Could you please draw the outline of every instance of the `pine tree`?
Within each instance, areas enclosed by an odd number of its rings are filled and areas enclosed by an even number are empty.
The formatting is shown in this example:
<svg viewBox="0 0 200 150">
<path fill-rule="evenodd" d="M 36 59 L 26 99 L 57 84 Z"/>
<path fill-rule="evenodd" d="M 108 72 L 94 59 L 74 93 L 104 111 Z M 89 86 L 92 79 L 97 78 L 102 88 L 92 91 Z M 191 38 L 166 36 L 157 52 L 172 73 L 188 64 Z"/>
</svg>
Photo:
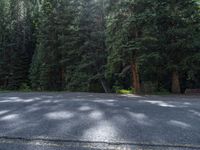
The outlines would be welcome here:
<svg viewBox="0 0 200 150">
<path fill-rule="evenodd" d="M 2 16 L 2 20 L 5 21 L 1 24 L 4 29 L 2 30 L 2 34 L 4 42 L 4 46 L 2 50 L 1 56 L 2 58 L 1 67 L 2 71 L 1 71 L 3 83 L 2 84 L 4 88 L 15 89 L 19 89 L 23 84 L 27 84 L 28 82 L 28 70 L 30 62 L 28 56 L 28 50 L 29 45 L 27 41 L 28 35 L 28 27 L 30 24 L 29 25 L 27 21 L 28 15 L 27 17 L 28 8 L 27 10 L 28 3 L 21 0 L 15 0 L 11 1 L 9 1 L 3 2 L 5 1 L 0 2 L 3 4 L 4 2 L 4 12 L 6 9 L 6 16 Z"/>
<path fill-rule="evenodd" d="M 78 31 L 76 31 L 74 41 L 77 46 L 73 52 L 67 53 L 72 55 L 75 60 L 67 71 L 71 70 L 71 74 L 68 74 L 67 81 L 67 89 L 82 91 L 87 91 L 91 90 L 93 91 L 98 90 L 93 87 L 96 86 L 102 89 L 98 86 L 101 86 L 104 91 L 108 92 L 108 88 L 105 81 L 104 72 L 104 67 L 106 63 L 106 59 L 107 55 L 105 45 L 105 22 L 104 5 L 104 1 L 98 2 L 91 0 L 81 0 L 79 4 L 80 5 L 79 10 L 79 14 L 76 22 Z"/>
<path fill-rule="evenodd" d="M 105 26 L 104 1 L 98 2 L 92 1 L 94 0 L 88 0 L 90 1 L 83 0 L 82 3 L 82 7 L 80 16 L 79 27 L 79 31 L 80 47 L 79 49 L 81 57 L 81 63 L 80 68 L 84 70 L 87 75 L 88 76 L 86 80 L 88 85 L 92 80 L 99 82 L 102 86 L 105 92 L 108 92 L 108 88 L 105 82 L 104 75 L 104 67 L 106 63 L 106 59 L 107 55 L 105 43 Z"/>
<path fill-rule="evenodd" d="M 135 89 L 136 94 L 141 92 L 139 64 L 140 60 L 139 59 L 145 47 L 142 42 L 148 38 L 146 30 L 146 26 L 148 25 L 148 18 L 152 15 L 149 11 L 151 7 L 151 1 L 140 1 L 142 0 L 130 1 L 126 0 L 124 1 L 117 1 L 113 6 L 113 11 L 110 13 L 107 25 L 107 29 L 108 39 L 107 37 L 109 51 L 110 51 L 109 57 L 108 70 L 111 74 L 116 73 L 119 75 L 130 68 L 132 73 L 131 75 L 133 84 L 132 84 Z"/>
<path fill-rule="evenodd" d="M 78 50 L 77 41 L 78 36 L 77 32 L 78 28 L 77 23 L 77 19 L 79 2 L 77 1 L 67 1 L 63 0 L 60 4 L 58 12 L 58 31 L 59 33 L 58 38 L 59 42 L 58 51 L 60 51 L 60 53 L 58 57 L 59 58 L 60 68 L 60 80 L 62 89 L 69 89 L 70 85 L 70 80 L 73 73 L 74 68 L 75 68 L 77 63 L 79 60 L 77 56 L 77 48 Z"/>
<path fill-rule="evenodd" d="M 69 53 L 74 50 L 74 41 L 73 37 L 76 29 L 75 28 L 74 21 L 76 9 L 74 9 L 76 5 L 75 5 L 74 1 L 62 1 L 56 2 L 58 1 L 45 0 L 42 5 L 42 14 L 40 18 L 40 24 L 37 39 L 38 37 L 38 42 L 36 52 L 35 52 L 31 69 L 31 73 L 30 77 L 32 81 L 32 85 L 34 89 L 49 90 L 60 90 L 64 89 L 66 85 L 65 83 L 65 79 L 68 74 L 66 70 L 67 67 L 70 66 L 68 58 L 71 60 L 75 58 L 70 58 Z"/>
<path fill-rule="evenodd" d="M 157 0 L 157 5 L 156 11 L 157 10 L 156 22 L 157 30 L 157 37 L 160 50 L 160 54 L 165 61 L 168 72 L 171 72 L 171 91 L 174 93 L 180 93 L 181 91 L 180 81 L 181 77 L 180 75 L 185 73 L 184 69 L 183 71 L 184 65 L 184 61 L 188 58 L 195 55 L 198 50 L 194 43 L 199 37 L 199 14 L 198 5 L 192 0 L 181 1 L 169 0 L 165 2 Z"/>
<path fill-rule="evenodd" d="M 55 10 L 53 1 L 49 0 L 45 0 L 42 5 L 42 14 L 40 18 L 40 24 L 37 39 L 37 45 L 36 52 L 35 52 L 31 70 L 31 80 L 33 88 L 39 88 L 42 90 L 55 89 L 55 86 L 52 80 L 53 76 L 53 62 L 56 42 L 55 25 L 55 19 L 54 14 L 55 16 Z"/>
<path fill-rule="evenodd" d="M 1 15 L 0 20 L 0 88 L 5 88 L 7 85 L 8 70 L 6 66 L 7 63 L 6 58 L 6 50 L 7 42 L 8 30 L 7 25 L 8 27 L 8 22 L 7 17 L 6 17 L 8 13 L 8 8 L 7 10 L 8 5 L 7 5 L 6 1 L 2 0 L 1 2 L 0 0 L 0 17 Z"/>
</svg>

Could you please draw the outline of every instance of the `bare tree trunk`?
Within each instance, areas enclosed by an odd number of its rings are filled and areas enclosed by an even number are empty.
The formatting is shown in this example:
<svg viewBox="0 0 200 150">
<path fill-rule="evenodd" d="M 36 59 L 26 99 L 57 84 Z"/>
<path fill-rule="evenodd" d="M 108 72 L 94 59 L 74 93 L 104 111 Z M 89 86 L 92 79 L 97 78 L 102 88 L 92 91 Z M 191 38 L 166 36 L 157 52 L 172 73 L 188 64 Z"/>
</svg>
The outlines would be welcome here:
<svg viewBox="0 0 200 150">
<path fill-rule="evenodd" d="M 132 72 L 133 86 L 135 89 L 136 94 L 140 94 L 141 90 L 141 88 L 139 76 L 138 68 L 136 63 L 134 62 L 132 62 L 131 67 Z"/>
<path fill-rule="evenodd" d="M 179 94 L 181 93 L 180 82 L 179 78 L 179 74 L 177 70 L 174 70 L 172 73 L 172 93 Z"/>
<path fill-rule="evenodd" d="M 100 79 L 101 84 L 105 92 L 106 93 L 110 93 L 110 89 L 107 85 L 105 80 L 104 79 Z"/>
</svg>

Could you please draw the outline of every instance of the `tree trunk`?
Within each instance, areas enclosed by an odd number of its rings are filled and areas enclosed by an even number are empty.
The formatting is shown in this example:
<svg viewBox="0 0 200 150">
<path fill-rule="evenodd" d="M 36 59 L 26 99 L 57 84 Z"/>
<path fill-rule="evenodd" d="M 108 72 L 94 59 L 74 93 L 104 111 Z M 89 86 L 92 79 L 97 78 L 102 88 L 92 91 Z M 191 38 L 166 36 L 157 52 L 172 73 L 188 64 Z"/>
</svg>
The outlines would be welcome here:
<svg viewBox="0 0 200 150">
<path fill-rule="evenodd" d="M 132 74 L 133 84 L 134 89 L 135 87 L 135 92 L 136 94 L 140 94 L 141 90 L 141 88 L 139 76 L 138 68 L 136 63 L 134 61 L 131 65 Z"/>
<path fill-rule="evenodd" d="M 105 80 L 104 79 L 100 79 L 101 84 L 105 92 L 106 93 L 110 93 L 110 89 L 107 85 Z"/>
<path fill-rule="evenodd" d="M 172 93 L 179 94 L 181 93 L 180 85 L 179 74 L 177 70 L 174 70 L 172 73 Z"/>
</svg>

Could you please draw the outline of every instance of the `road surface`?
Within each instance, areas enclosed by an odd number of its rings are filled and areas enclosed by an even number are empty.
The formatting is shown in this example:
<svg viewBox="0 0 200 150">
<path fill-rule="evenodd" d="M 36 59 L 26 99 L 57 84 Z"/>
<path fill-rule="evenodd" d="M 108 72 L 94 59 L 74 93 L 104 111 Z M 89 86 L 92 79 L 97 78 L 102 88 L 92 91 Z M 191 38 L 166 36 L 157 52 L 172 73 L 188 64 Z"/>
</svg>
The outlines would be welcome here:
<svg viewBox="0 0 200 150">
<path fill-rule="evenodd" d="M 160 149 L 165 150 L 185 150 L 200 149 L 200 96 L 144 96 L 126 95 L 104 94 L 82 93 L 57 93 L 0 93 L 0 150 L 16 150 L 14 149 L 25 150 L 86 150 L 90 149 L 93 150 L 108 149 L 119 150 L 155 150 Z"/>
</svg>

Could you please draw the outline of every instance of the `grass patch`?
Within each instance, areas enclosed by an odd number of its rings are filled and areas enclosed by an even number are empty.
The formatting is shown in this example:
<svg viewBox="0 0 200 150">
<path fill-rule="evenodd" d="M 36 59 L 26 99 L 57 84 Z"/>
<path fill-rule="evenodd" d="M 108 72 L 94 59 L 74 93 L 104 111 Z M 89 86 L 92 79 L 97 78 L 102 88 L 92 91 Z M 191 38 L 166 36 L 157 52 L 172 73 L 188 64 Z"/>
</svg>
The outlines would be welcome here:
<svg viewBox="0 0 200 150">
<path fill-rule="evenodd" d="M 134 90 L 132 89 L 127 90 L 123 89 L 119 90 L 117 90 L 116 93 L 121 94 L 134 94 Z"/>
</svg>

